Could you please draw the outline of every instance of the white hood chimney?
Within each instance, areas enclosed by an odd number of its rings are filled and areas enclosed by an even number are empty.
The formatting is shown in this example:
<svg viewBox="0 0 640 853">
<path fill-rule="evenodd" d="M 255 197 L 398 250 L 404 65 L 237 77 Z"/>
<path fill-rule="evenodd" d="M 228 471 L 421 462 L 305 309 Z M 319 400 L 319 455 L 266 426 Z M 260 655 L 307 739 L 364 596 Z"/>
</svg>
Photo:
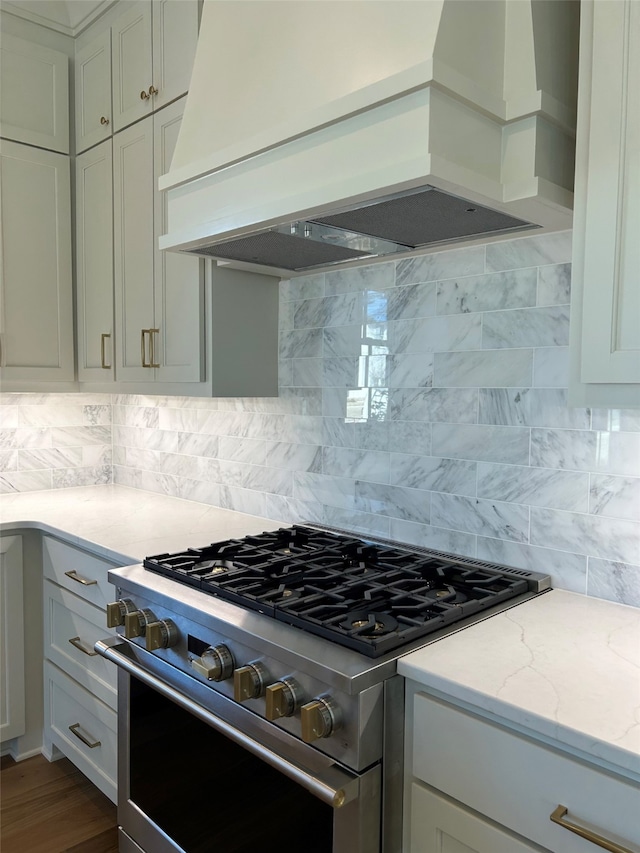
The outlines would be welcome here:
<svg viewBox="0 0 640 853">
<path fill-rule="evenodd" d="M 579 7 L 577 0 L 205 0 L 193 77 L 171 170 L 159 184 L 168 191 L 169 231 L 159 242 L 162 249 L 189 251 L 288 273 L 353 260 L 538 227 L 548 231 L 571 227 Z"/>
</svg>

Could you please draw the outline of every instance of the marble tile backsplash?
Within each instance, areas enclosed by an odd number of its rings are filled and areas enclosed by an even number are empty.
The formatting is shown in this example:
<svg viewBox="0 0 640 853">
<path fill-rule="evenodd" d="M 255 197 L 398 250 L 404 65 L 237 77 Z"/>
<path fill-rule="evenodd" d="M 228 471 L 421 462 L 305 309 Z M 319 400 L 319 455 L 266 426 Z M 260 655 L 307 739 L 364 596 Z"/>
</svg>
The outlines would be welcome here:
<svg viewBox="0 0 640 853">
<path fill-rule="evenodd" d="M 4 491 L 106 482 L 113 475 L 114 482 L 289 522 L 313 521 L 552 574 L 554 586 L 640 606 L 640 414 L 636 411 L 569 409 L 567 405 L 571 233 L 534 236 L 317 274 L 282 282 L 280 302 L 280 396 L 276 398 L 207 399 L 121 395 L 9 395 L 4 399 L 0 446 L 0 483 Z"/>
</svg>

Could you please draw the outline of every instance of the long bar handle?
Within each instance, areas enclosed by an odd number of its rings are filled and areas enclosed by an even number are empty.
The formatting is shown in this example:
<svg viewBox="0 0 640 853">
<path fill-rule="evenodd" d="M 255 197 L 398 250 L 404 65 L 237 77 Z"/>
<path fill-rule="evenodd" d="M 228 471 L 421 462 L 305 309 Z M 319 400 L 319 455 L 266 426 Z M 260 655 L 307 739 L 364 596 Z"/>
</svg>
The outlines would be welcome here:
<svg viewBox="0 0 640 853">
<path fill-rule="evenodd" d="M 94 651 L 90 648 L 83 644 L 79 636 L 77 637 L 71 638 L 67 641 L 72 645 L 87 656 L 97 656 L 97 652 Z"/>
<path fill-rule="evenodd" d="M 328 783 L 291 762 L 225 721 L 146 670 L 125 654 L 118 651 L 118 647 L 127 648 L 127 644 L 118 638 L 109 638 L 104 640 L 97 641 L 94 647 L 98 653 L 173 702 L 190 714 L 199 718 L 212 728 L 228 738 L 290 779 L 308 790 L 321 801 L 333 808 L 339 808 L 357 797 L 359 792 L 359 780 L 335 768 L 344 778 L 344 787 L 337 787 Z"/>
<path fill-rule="evenodd" d="M 145 335 L 148 333 L 149 329 L 141 329 L 141 362 L 143 368 L 147 368 L 151 366 L 149 362 L 147 362 L 146 357 Z"/>
<path fill-rule="evenodd" d="M 92 741 L 85 737 L 79 729 L 81 725 L 79 722 L 68 727 L 71 732 L 80 740 L 87 746 L 91 749 L 101 746 L 101 741 L 97 740 Z"/>
<path fill-rule="evenodd" d="M 153 368 L 160 368 L 161 366 L 155 359 L 155 342 L 154 335 L 159 334 L 160 330 L 157 328 L 152 328 L 148 330 L 150 337 L 150 362 L 149 366 Z"/>
<path fill-rule="evenodd" d="M 110 333 L 102 333 L 101 336 L 101 367 L 104 369 L 111 369 L 112 365 L 106 363 L 105 344 L 105 340 L 112 337 Z"/>
<path fill-rule="evenodd" d="M 64 573 L 67 577 L 85 586 L 95 585 L 99 582 L 95 579 L 87 579 L 78 574 L 76 570 L 71 570 Z"/>
<path fill-rule="evenodd" d="M 631 849 L 623 846 L 590 830 L 565 819 L 568 812 L 567 807 L 559 804 L 550 816 L 551 821 L 604 849 L 613 853 L 634 853 Z"/>
</svg>

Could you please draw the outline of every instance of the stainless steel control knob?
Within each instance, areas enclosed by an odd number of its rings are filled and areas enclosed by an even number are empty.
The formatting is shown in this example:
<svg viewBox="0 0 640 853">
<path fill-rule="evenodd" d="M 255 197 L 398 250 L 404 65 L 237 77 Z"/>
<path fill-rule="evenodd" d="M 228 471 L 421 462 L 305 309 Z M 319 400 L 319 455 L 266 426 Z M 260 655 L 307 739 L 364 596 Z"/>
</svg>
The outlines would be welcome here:
<svg viewBox="0 0 640 853">
<path fill-rule="evenodd" d="M 209 680 L 218 682 L 230 678 L 234 671 L 235 663 L 232 653 L 226 645 L 222 644 L 215 645 L 217 646 L 207 648 L 200 657 L 191 659 L 191 667 L 203 677 Z"/>
<path fill-rule="evenodd" d="M 317 698 L 301 707 L 301 730 L 302 740 L 308 744 L 320 738 L 327 738 L 340 728 L 341 722 L 341 713 L 339 708 L 331 698 L 327 697 Z"/>
<path fill-rule="evenodd" d="M 107 627 L 112 628 L 124 625 L 125 617 L 127 613 L 134 612 L 137 608 L 129 598 L 120 599 L 115 602 L 106 604 L 106 617 Z"/>
<path fill-rule="evenodd" d="M 303 699 L 302 692 L 300 685 L 292 678 L 287 677 L 271 685 L 266 688 L 266 719 L 273 721 L 279 718 L 292 716 L 302 703 Z"/>
<path fill-rule="evenodd" d="M 165 619 L 152 622 L 146 624 L 145 637 L 145 643 L 148 651 L 152 651 L 163 648 L 168 648 L 176 644 L 179 637 L 179 633 L 176 624 L 170 619 Z"/>
<path fill-rule="evenodd" d="M 257 661 L 234 670 L 234 699 L 238 702 L 242 702 L 249 699 L 258 698 L 265 694 L 265 683 L 267 679 L 267 673 L 265 667 Z"/>
<path fill-rule="evenodd" d="M 146 609 L 132 611 L 125 614 L 124 619 L 124 634 L 127 639 L 132 639 L 138 637 L 144 637 L 147 624 L 157 621 L 155 616 L 151 610 Z"/>
</svg>

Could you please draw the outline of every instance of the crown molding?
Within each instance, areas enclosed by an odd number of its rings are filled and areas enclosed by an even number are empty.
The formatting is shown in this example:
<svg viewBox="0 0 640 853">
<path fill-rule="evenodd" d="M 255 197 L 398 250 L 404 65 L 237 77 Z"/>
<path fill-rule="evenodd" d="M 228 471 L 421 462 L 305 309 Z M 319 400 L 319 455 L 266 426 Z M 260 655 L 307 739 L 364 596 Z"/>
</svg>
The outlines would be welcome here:
<svg viewBox="0 0 640 853">
<path fill-rule="evenodd" d="M 100 4 L 95 7 L 73 26 L 36 13 L 10 0 L 2 0 L 0 8 L 3 12 L 65 35 L 75 38 L 118 1 L 116 0 L 101 0 Z"/>
</svg>

